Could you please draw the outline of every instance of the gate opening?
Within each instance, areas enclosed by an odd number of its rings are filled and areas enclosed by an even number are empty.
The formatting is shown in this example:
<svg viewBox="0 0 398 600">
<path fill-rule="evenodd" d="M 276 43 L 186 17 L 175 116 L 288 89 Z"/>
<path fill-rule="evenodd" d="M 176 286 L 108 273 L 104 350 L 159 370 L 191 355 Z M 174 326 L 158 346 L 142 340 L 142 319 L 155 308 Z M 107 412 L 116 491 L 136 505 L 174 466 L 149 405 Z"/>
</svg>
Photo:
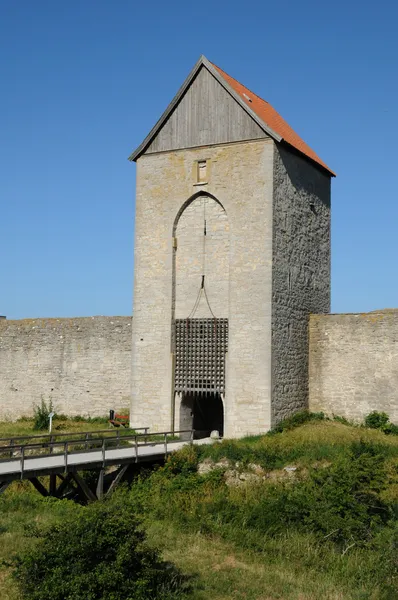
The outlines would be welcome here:
<svg viewBox="0 0 398 600">
<path fill-rule="evenodd" d="M 224 415 L 223 402 L 220 394 L 216 392 L 207 392 L 202 394 L 192 393 L 185 393 L 182 398 L 180 408 L 180 429 L 192 429 L 196 430 L 195 439 L 199 439 L 209 437 L 211 432 L 217 430 L 222 438 L 224 431 Z"/>
</svg>

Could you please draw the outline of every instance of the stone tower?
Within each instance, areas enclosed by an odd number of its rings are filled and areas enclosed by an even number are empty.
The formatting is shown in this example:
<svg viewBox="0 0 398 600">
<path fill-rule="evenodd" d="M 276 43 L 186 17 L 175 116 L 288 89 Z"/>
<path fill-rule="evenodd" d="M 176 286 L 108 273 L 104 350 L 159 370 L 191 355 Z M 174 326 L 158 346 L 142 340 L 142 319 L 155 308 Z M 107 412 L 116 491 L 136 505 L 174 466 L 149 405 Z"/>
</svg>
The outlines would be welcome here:
<svg viewBox="0 0 398 600">
<path fill-rule="evenodd" d="M 230 437 L 265 432 L 279 420 L 308 405 L 308 314 L 330 311 L 330 184 L 333 173 L 271 106 L 202 56 L 156 125 L 131 157 L 137 164 L 132 390 L 131 422 L 136 426 L 150 426 L 153 431 L 196 428 L 203 436 L 215 429 Z"/>
</svg>

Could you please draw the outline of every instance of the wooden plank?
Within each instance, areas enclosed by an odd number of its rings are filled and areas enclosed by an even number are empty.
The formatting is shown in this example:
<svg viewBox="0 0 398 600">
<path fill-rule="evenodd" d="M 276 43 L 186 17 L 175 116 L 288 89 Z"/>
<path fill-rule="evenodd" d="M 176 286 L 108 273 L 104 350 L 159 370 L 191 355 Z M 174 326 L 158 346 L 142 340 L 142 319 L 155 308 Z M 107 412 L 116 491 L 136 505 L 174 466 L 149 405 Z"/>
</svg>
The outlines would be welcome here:
<svg viewBox="0 0 398 600">
<path fill-rule="evenodd" d="M 161 131 L 164 126 L 168 125 L 174 113 L 177 113 L 180 104 L 184 99 L 187 105 L 188 111 L 192 118 L 189 120 L 184 119 L 180 113 L 176 114 L 170 126 L 170 134 L 176 139 L 178 130 L 182 136 L 189 137 L 188 133 L 190 129 L 195 122 L 193 118 L 194 114 L 190 111 L 191 99 L 189 96 L 190 89 L 194 84 L 199 73 L 206 70 L 231 98 L 241 110 L 241 115 L 237 116 L 238 120 L 243 118 L 242 114 L 244 114 L 262 129 L 263 135 L 258 137 L 265 137 L 269 136 L 277 141 L 281 141 L 282 137 L 274 131 L 261 119 L 229 84 L 213 65 L 202 55 L 177 93 L 158 121 L 137 149 L 130 155 L 129 160 L 134 161 L 142 154 L 147 151 Z M 235 127 L 232 114 L 229 114 L 231 127 Z M 206 141 L 201 144 L 195 144 L 195 146 L 205 145 Z M 181 147 L 188 148 L 193 146 L 182 146 Z M 253 139 L 245 137 L 240 139 Z M 222 143 L 220 142 L 209 142 L 212 143 Z"/>
<path fill-rule="evenodd" d="M 42 494 L 45 497 L 49 496 L 49 492 L 47 490 L 36 477 L 31 477 L 33 478 L 29 478 L 29 480 L 38 492 Z"/>
<path fill-rule="evenodd" d="M 1 494 L 7 489 L 11 482 L 4 482 L 0 483 L 0 494 Z"/>
<path fill-rule="evenodd" d="M 51 496 L 55 496 L 56 494 L 57 487 L 56 480 L 56 474 L 50 474 L 49 479 L 49 493 Z"/>
<path fill-rule="evenodd" d="M 96 495 L 98 499 L 102 499 L 104 494 L 104 469 L 101 469 L 99 474 L 96 491 Z"/>
<path fill-rule="evenodd" d="M 105 496 L 109 496 L 115 489 L 122 479 L 129 465 L 125 465 L 121 467 L 120 467 L 116 474 L 116 475 L 109 488 Z"/>
<path fill-rule="evenodd" d="M 69 486 L 71 486 L 71 482 L 72 478 L 71 473 L 70 473 L 65 477 L 58 475 L 61 479 L 61 483 L 57 489 L 55 494 L 60 499 Z"/>
<path fill-rule="evenodd" d="M 77 472 L 74 472 L 70 474 L 74 480 L 83 493 L 86 498 L 88 502 L 93 502 L 97 500 L 96 496 L 91 490 L 85 481 Z"/>
<path fill-rule="evenodd" d="M 202 68 L 187 90 L 185 94 L 162 127 L 146 149 L 145 153 L 149 153 L 202 146 L 263 138 L 267 137 L 264 131 L 219 82 L 206 68 Z"/>
</svg>

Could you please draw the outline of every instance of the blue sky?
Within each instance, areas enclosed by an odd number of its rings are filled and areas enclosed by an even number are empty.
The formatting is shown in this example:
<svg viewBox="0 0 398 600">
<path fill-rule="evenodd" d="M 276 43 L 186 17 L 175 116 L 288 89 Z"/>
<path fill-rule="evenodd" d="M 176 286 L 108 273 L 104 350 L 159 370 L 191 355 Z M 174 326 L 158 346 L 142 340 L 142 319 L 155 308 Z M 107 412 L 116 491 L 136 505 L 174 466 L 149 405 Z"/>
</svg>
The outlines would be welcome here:
<svg viewBox="0 0 398 600">
<path fill-rule="evenodd" d="M 269 101 L 338 175 L 332 184 L 332 312 L 355 312 L 398 306 L 397 260 L 398 256 L 398 207 L 396 186 L 398 125 L 398 37 L 396 33 L 398 6 L 393 0 L 322 3 L 308 0 L 283 2 L 220 0 L 182 1 L 72 0 L 65 2 L 50 0 L 0 0 L 0 251 L 1 255 L 0 314 L 13 318 L 131 314 L 132 297 L 135 166 L 126 159 L 152 127 L 202 53 L 263 98 Z"/>
</svg>

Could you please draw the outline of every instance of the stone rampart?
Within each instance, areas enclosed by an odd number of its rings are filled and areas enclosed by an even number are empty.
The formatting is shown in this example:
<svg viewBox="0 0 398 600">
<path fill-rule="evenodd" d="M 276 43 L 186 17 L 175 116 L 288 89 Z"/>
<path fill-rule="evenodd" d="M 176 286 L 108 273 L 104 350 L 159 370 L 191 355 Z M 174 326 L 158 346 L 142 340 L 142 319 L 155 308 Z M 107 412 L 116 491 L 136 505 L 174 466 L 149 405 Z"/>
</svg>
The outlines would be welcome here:
<svg viewBox="0 0 398 600">
<path fill-rule="evenodd" d="M 344 314 L 312 315 L 310 319 L 309 406 L 311 411 L 322 411 L 358 421 L 362 421 L 365 416 L 374 410 L 386 412 L 394 423 L 398 423 L 398 309 L 358 314 Z"/>
<path fill-rule="evenodd" d="M 47 401 L 51 398 L 57 412 L 69 415 L 101 416 L 108 414 L 110 408 L 117 409 L 130 406 L 131 389 L 131 317 L 98 317 L 85 318 L 0 320 L 0 419 L 15 419 L 21 416 L 32 414 L 33 406 L 39 404 L 42 397 Z"/>
</svg>

